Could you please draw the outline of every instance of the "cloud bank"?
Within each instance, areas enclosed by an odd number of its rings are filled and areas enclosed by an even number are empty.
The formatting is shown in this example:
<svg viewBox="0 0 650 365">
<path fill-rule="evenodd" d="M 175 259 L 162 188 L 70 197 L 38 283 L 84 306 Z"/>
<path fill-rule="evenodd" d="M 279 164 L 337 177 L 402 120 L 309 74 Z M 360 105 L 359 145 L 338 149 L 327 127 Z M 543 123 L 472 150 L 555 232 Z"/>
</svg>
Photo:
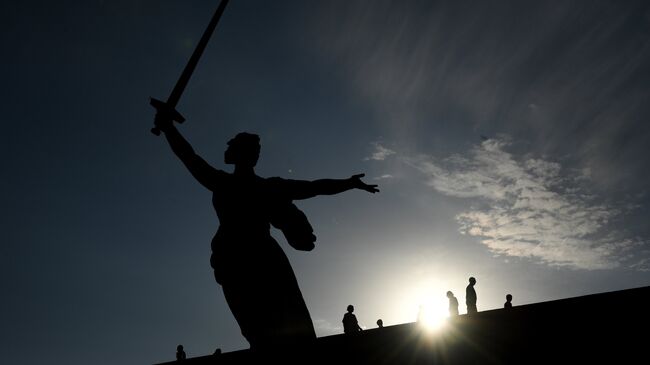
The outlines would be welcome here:
<svg viewBox="0 0 650 365">
<path fill-rule="evenodd" d="M 493 254 L 506 256 L 528 258 L 553 266 L 561 266 L 580 269 L 609 269 L 621 266 L 623 262 L 629 259 L 631 249 L 644 244 L 641 240 L 627 237 L 622 231 L 613 228 L 625 213 L 624 204 L 620 207 L 601 202 L 597 197 L 588 193 L 588 171 L 575 171 L 564 169 L 559 163 L 537 158 L 520 158 L 506 151 L 508 141 L 489 138 L 462 155 L 453 155 L 444 159 L 437 159 L 429 155 L 411 156 L 399 156 L 403 161 L 421 172 L 426 184 L 436 191 L 448 196 L 471 199 L 473 206 L 455 217 L 460 226 L 460 233 L 477 237 Z"/>
</svg>

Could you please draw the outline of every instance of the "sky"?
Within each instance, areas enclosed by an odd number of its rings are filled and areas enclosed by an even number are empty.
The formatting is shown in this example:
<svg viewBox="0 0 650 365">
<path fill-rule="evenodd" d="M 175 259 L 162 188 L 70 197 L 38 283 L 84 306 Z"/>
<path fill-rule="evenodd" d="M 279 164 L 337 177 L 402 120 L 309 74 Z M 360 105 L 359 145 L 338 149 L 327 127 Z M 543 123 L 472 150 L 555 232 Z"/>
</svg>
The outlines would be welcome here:
<svg viewBox="0 0 650 365">
<path fill-rule="evenodd" d="M 650 139 L 650 4 L 644 1 L 357 1 L 274 1 L 232 0 L 177 108 L 188 120 L 179 127 L 200 155 L 217 168 L 231 171 L 221 160 L 228 140 L 240 131 L 260 134 L 262 149 L 257 174 L 297 179 L 344 178 L 361 172 L 382 191 L 376 195 L 355 191 L 298 202 L 319 237 L 312 252 L 294 252 L 277 231 L 272 232 L 289 257 L 319 336 L 342 333 L 341 318 L 351 303 L 362 327 L 373 328 L 380 317 L 386 326 L 414 321 L 423 302 L 445 310 L 447 289 L 456 293 L 464 313 L 464 289 L 470 276 L 477 277 L 478 310 L 500 309 L 508 292 L 516 305 L 650 285 L 650 159 L 646 156 Z M 154 113 L 147 98 L 166 98 L 219 2 L 203 0 L 34 1 L 4 2 L 0 5 L 1 85 L 0 258 L 0 356 L 9 363 L 146 364 L 172 360 L 179 343 L 190 357 L 247 348 L 209 266 L 210 240 L 219 225 L 207 190 L 194 181 L 163 140 L 150 134 Z"/>
</svg>

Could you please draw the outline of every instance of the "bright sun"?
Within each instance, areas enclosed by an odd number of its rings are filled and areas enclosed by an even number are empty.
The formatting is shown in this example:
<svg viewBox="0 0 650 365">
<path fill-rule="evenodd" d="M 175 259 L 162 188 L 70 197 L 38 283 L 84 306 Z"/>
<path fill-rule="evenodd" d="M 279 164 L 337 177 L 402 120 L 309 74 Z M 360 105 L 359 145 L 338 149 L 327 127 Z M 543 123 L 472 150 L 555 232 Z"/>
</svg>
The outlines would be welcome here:
<svg viewBox="0 0 650 365">
<path fill-rule="evenodd" d="M 432 298 L 423 298 L 425 299 L 418 309 L 418 322 L 426 331 L 435 331 L 443 327 L 446 322 L 448 315 L 447 305 L 446 300 L 440 300 Z"/>
<path fill-rule="evenodd" d="M 397 294 L 394 304 L 395 317 L 403 323 L 405 323 L 417 321 L 422 330 L 431 333 L 439 331 L 447 324 L 449 315 L 448 310 L 448 299 L 445 295 L 449 289 L 447 282 L 439 278 L 446 277 L 441 273 L 434 273 L 430 275 L 418 274 L 419 278 L 415 279 L 407 276 L 400 280 L 401 283 L 408 283 L 408 285 L 403 285 L 396 290 Z"/>
</svg>

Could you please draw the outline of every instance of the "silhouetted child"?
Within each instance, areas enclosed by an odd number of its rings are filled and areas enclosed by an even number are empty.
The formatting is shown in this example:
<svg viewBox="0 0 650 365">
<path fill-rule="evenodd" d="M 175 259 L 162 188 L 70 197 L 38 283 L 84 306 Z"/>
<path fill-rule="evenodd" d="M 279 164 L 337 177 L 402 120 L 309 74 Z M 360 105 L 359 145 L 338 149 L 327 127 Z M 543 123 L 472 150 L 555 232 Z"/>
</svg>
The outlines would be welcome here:
<svg viewBox="0 0 650 365">
<path fill-rule="evenodd" d="M 348 305 L 347 309 L 347 313 L 345 313 L 342 321 L 344 329 L 344 333 L 350 334 L 362 331 L 362 330 L 358 323 L 356 316 L 353 314 L 354 308 L 352 305 Z"/>
<path fill-rule="evenodd" d="M 512 308 L 512 296 L 511 294 L 507 294 L 506 297 L 506 302 L 504 304 L 504 308 Z"/>
<path fill-rule="evenodd" d="M 449 292 L 448 290 L 447 294 L 446 294 L 449 300 L 449 314 L 451 317 L 460 315 L 459 314 L 459 304 L 457 299 L 450 290 Z"/>
<path fill-rule="evenodd" d="M 383 328 L 383 321 L 382 319 L 378 319 L 376 323 L 377 323 L 378 328 Z"/>
<path fill-rule="evenodd" d="M 186 355 L 183 349 L 183 347 L 182 345 L 178 345 L 177 347 L 176 358 L 177 361 L 182 361 L 186 360 Z"/>
<path fill-rule="evenodd" d="M 466 288 L 466 298 L 467 314 L 477 313 L 477 295 L 475 291 L 474 286 L 476 283 L 476 279 L 473 277 L 469 277 L 469 284 Z"/>
</svg>

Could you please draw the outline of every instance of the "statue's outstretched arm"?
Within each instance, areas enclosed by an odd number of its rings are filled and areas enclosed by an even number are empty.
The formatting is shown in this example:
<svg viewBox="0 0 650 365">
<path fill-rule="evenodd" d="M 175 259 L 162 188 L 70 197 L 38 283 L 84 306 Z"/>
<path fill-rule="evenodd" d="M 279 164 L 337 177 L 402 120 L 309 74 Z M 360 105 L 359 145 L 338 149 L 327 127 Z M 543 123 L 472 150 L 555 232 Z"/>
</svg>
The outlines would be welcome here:
<svg viewBox="0 0 650 365">
<path fill-rule="evenodd" d="M 176 155 L 180 159 L 197 181 L 210 190 L 215 190 L 217 183 L 219 170 L 212 167 L 202 158 L 196 154 L 190 143 L 186 140 L 176 128 L 171 121 L 164 120 L 164 117 L 157 115 L 155 123 L 158 128 L 163 131 L 168 142 L 172 150 Z"/>
<path fill-rule="evenodd" d="M 366 174 L 356 174 L 347 179 L 322 179 L 311 181 L 296 181 L 295 185 L 292 188 L 292 196 L 294 200 L 307 199 L 319 195 L 332 195 L 353 189 L 360 189 L 372 193 L 379 192 L 376 185 L 370 185 L 365 183 L 360 179 Z"/>
</svg>

